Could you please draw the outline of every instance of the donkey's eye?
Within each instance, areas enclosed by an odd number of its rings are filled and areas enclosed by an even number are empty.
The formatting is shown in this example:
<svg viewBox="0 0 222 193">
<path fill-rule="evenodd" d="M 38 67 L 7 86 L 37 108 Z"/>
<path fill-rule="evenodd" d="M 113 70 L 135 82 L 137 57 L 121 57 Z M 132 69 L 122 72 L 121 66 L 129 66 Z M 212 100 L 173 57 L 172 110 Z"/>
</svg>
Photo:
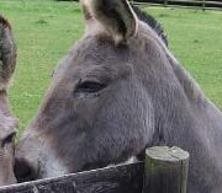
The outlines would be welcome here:
<svg viewBox="0 0 222 193">
<path fill-rule="evenodd" d="M 106 85 L 98 82 L 88 81 L 84 81 L 86 82 L 79 83 L 79 85 L 77 85 L 75 92 L 81 92 L 90 93 L 94 93 L 99 91 L 106 87 Z"/>
<path fill-rule="evenodd" d="M 14 132 L 10 134 L 5 138 L 3 140 L 1 146 L 4 147 L 6 145 L 11 143 L 15 140 L 16 132 Z"/>
</svg>

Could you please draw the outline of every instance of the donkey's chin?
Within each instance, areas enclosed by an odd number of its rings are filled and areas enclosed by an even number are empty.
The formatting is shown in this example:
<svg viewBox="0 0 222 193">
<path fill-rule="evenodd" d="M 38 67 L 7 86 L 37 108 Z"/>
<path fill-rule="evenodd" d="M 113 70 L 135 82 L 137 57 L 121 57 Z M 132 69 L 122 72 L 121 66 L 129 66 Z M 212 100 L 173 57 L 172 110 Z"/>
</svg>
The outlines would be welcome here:
<svg viewBox="0 0 222 193">
<path fill-rule="evenodd" d="M 133 156 L 124 161 L 115 163 L 116 164 L 109 164 L 105 167 L 115 166 L 118 165 L 127 164 L 131 164 L 137 162 L 135 161 L 139 161 L 140 160 L 136 157 L 138 156 Z"/>
<path fill-rule="evenodd" d="M 70 173 L 70 172 L 66 166 L 59 160 L 55 158 L 52 156 L 50 156 L 46 163 L 42 166 L 42 168 L 39 172 L 39 178 L 47 178 L 63 176 L 64 175 Z"/>
<path fill-rule="evenodd" d="M 127 160 L 124 162 L 121 163 L 123 164 L 130 164 L 135 162 L 139 160 L 137 157 L 138 156 L 133 156 L 131 157 Z"/>
<path fill-rule="evenodd" d="M 26 159 L 22 158 L 20 159 L 19 160 L 17 156 L 15 167 L 15 171 L 16 177 L 18 180 L 18 182 L 23 182 L 46 178 L 58 177 L 71 173 L 80 172 L 97 169 L 97 168 L 101 168 L 108 167 L 121 164 L 127 164 L 132 163 L 138 160 L 136 156 L 129 157 L 128 159 L 123 161 L 106 164 L 107 165 L 88 164 L 88 166 L 74 171 L 70 171 L 70 167 L 69 169 L 60 158 L 52 151 L 51 152 L 48 146 L 48 148 L 44 148 L 44 152 L 43 150 L 36 159 L 31 161 L 26 156 Z"/>
<path fill-rule="evenodd" d="M 130 164 L 135 162 L 138 161 L 137 157 L 135 156 L 133 156 L 122 162 L 111 163 L 106 165 L 107 166 L 99 167 L 93 167 L 86 169 L 88 168 L 83 168 L 77 171 L 72 172 L 67 169 L 58 159 L 56 159 L 52 156 L 46 163 L 43 168 L 44 172 L 40 173 L 42 172 L 39 173 L 39 178 L 46 178 L 57 177 L 65 175 L 70 173 L 81 172 L 87 171 L 90 170 L 94 170 L 100 168 L 104 168 L 113 166 L 117 165 L 126 164 Z"/>
</svg>

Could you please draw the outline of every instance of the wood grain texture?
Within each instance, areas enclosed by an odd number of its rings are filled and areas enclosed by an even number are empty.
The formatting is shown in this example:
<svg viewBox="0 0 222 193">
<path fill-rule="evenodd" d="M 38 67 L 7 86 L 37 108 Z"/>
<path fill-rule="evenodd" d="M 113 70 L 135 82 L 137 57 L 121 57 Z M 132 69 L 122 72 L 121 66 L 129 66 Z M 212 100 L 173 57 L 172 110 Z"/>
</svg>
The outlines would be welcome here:
<svg viewBox="0 0 222 193">
<path fill-rule="evenodd" d="M 144 186 L 143 193 L 186 193 L 188 172 L 189 156 L 188 152 L 184 151 L 176 146 L 171 148 L 164 146 L 160 147 L 153 147 L 146 150 L 145 167 L 145 171 Z"/>
<path fill-rule="evenodd" d="M 50 179 L 45 179 L 31 182 L 23 183 L 7 187 L 0 188 L 0 193 L 142 193 L 143 174 L 144 168 L 142 162 L 138 162 L 136 163 L 109 167 L 92 171 L 83 172 L 69 175 L 61 177 Z"/>
</svg>

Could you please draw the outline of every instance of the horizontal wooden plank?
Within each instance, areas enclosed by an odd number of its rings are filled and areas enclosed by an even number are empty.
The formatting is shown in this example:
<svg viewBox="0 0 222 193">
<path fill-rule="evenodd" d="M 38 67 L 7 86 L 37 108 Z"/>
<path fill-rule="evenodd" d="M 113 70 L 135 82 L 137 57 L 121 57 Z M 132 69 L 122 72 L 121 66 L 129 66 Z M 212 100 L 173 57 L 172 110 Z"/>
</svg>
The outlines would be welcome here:
<svg viewBox="0 0 222 193">
<path fill-rule="evenodd" d="M 143 178 L 144 164 L 141 162 L 137 162 L 132 164 L 126 164 L 104 168 L 96 170 L 78 173 L 68 175 L 61 177 L 49 179 L 45 179 L 31 182 L 28 182 L 0 188 L 0 193 L 141 193 L 142 191 Z"/>
</svg>

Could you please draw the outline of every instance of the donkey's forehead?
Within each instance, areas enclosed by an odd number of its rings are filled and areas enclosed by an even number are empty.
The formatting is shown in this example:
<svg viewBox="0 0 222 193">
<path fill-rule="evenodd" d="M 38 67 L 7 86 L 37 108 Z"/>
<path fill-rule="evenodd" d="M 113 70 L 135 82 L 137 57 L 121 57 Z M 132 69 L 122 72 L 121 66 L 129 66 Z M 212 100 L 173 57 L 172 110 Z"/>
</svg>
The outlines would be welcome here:
<svg viewBox="0 0 222 193">
<path fill-rule="evenodd" d="M 81 41 L 76 44 L 64 60 L 60 64 L 55 72 L 59 76 L 55 76 L 60 79 L 65 77 L 69 79 L 73 76 L 74 77 L 82 77 L 90 75 L 99 76 L 103 75 L 107 77 L 119 77 L 126 74 L 131 72 L 138 73 L 136 69 L 143 68 L 146 62 L 145 63 L 141 62 L 141 58 L 146 58 L 148 53 L 152 54 L 152 58 L 155 53 L 160 52 L 164 46 L 162 42 L 156 33 L 146 24 L 142 22 L 139 22 L 138 33 L 134 36 L 129 39 L 126 44 L 119 45 L 117 46 L 113 40 L 106 34 L 102 34 L 100 33 L 96 34 L 86 35 Z"/>
<path fill-rule="evenodd" d="M 127 48 L 126 46 L 122 46 L 116 47 L 113 42 L 108 39 L 104 37 L 100 37 L 94 36 L 96 37 L 87 37 L 77 44 L 71 51 L 67 56 L 58 66 L 55 72 L 59 76 L 64 76 L 64 74 L 67 76 L 73 76 L 73 74 L 80 76 L 99 76 L 108 77 L 106 76 L 114 77 L 120 74 L 124 74 L 125 72 L 129 72 L 130 64 L 128 59 Z"/>
<path fill-rule="evenodd" d="M 101 34 L 97 34 L 95 35 L 86 37 L 76 45 L 75 46 L 73 50 L 73 55 L 74 59 L 82 59 L 85 64 L 87 60 L 91 62 L 91 64 L 93 59 L 93 64 L 97 64 L 98 65 L 102 63 L 108 65 L 110 65 L 110 60 L 114 60 L 117 61 L 125 55 L 127 55 L 127 45 L 122 45 L 116 46 L 115 43 L 109 36 Z"/>
</svg>

